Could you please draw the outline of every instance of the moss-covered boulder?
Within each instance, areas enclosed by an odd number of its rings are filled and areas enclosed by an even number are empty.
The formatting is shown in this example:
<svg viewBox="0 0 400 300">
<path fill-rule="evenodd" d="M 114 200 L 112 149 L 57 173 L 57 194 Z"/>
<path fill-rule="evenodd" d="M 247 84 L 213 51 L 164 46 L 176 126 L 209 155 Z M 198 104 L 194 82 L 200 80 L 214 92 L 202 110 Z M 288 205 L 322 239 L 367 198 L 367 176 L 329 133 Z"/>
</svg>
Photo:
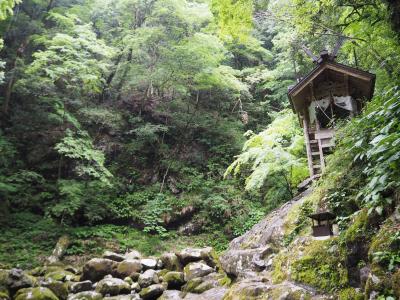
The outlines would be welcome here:
<svg viewBox="0 0 400 300">
<path fill-rule="evenodd" d="M 165 269 L 172 271 L 181 271 L 182 269 L 182 267 L 176 254 L 174 253 L 163 253 L 160 258 L 162 262 Z"/>
<path fill-rule="evenodd" d="M 143 270 L 156 269 L 157 267 L 157 259 L 153 258 L 144 258 L 139 260 L 142 266 Z"/>
<path fill-rule="evenodd" d="M 57 281 L 70 281 L 74 279 L 75 278 L 75 274 L 72 273 L 63 269 L 57 269 L 59 270 L 52 271 L 48 273 L 45 274 L 45 278 L 46 280 Z"/>
<path fill-rule="evenodd" d="M 348 288 L 341 290 L 338 294 L 338 298 L 341 300 L 364 300 L 364 295 L 355 289 L 353 288 Z"/>
<path fill-rule="evenodd" d="M 130 285 L 123 280 L 122 280 L 118 278 L 105 278 L 97 283 L 96 290 L 98 292 L 102 294 L 103 295 L 111 295 L 111 296 L 130 293 Z"/>
<path fill-rule="evenodd" d="M 165 290 L 162 295 L 157 299 L 159 300 L 183 300 L 183 293 L 181 291 L 177 290 Z"/>
<path fill-rule="evenodd" d="M 142 291 L 138 294 L 145 300 L 152 299 L 156 299 L 162 295 L 165 289 L 165 287 L 161 284 L 155 284 L 140 290 Z"/>
<path fill-rule="evenodd" d="M 16 294 L 14 298 L 16 300 L 58 300 L 57 296 L 49 289 L 44 287 L 37 287 L 33 288 L 28 288 L 20 289 Z"/>
<path fill-rule="evenodd" d="M 163 282 L 167 283 L 168 287 L 168 289 L 179 289 L 185 283 L 184 276 L 183 272 L 179 272 L 173 271 L 166 273 L 163 277 Z"/>
<path fill-rule="evenodd" d="M 140 273 L 142 269 L 142 265 L 140 261 L 136 260 L 129 259 L 121 262 L 117 264 L 116 270 L 114 271 L 114 275 L 119 278 L 124 278 L 130 276 L 134 273 Z"/>
<path fill-rule="evenodd" d="M 19 290 L 19 289 L 31 287 L 37 285 L 37 281 L 35 277 L 32 276 L 27 274 L 23 271 L 20 269 L 11 269 L 8 273 L 6 284 L 8 288 L 12 294 Z"/>
<path fill-rule="evenodd" d="M 204 261 L 201 261 L 197 262 L 192 262 L 185 266 L 184 271 L 184 275 L 185 281 L 188 281 L 194 278 L 199 277 L 205 276 L 215 271 L 213 267 L 208 266 Z"/>
<path fill-rule="evenodd" d="M 8 300 L 10 295 L 8 290 L 7 283 L 9 271 L 7 270 L 0 269 L 0 300 Z"/>
<path fill-rule="evenodd" d="M 157 274 L 155 270 L 150 269 L 148 270 L 147 270 L 139 276 L 138 281 L 139 285 L 143 288 L 143 287 L 147 287 L 153 284 L 159 283 L 158 275 Z"/>
<path fill-rule="evenodd" d="M 75 294 L 70 294 L 68 298 L 68 300 L 102 300 L 103 298 L 102 294 L 99 293 L 94 291 L 85 291 Z"/>
<path fill-rule="evenodd" d="M 396 273 L 392 275 L 392 288 L 395 296 L 399 299 L 400 299 L 400 269 L 398 269 Z"/>
<path fill-rule="evenodd" d="M 42 282 L 42 286 L 45 287 L 49 288 L 60 300 L 66 300 L 68 296 L 68 284 L 64 282 L 51 280 L 43 283 Z"/>
<path fill-rule="evenodd" d="M 92 282 L 89 280 L 85 280 L 87 281 L 76 282 L 71 284 L 69 288 L 72 293 L 77 293 L 85 291 L 90 291 L 92 288 Z"/>
<path fill-rule="evenodd" d="M 103 254 L 103 258 L 112 260 L 117 262 L 121 262 L 121 261 L 125 260 L 125 259 L 124 255 L 120 254 L 110 251 L 105 251 Z"/>
<path fill-rule="evenodd" d="M 90 260 L 84 265 L 83 269 L 82 280 L 90 280 L 93 282 L 97 281 L 103 278 L 105 275 L 112 274 L 114 269 L 116 266 L 116 262 L 112 261 L 113 260 L 99 258 L 95 258 Z M 127 276 L 127 275 L 123 276 L 121 277 L 123 278 Z"/>
<path fill-rule="evenodd" d="M 191 293 L 200 294 L 201 294 L 208 290 L 219 287 L 227 286 L 230 282 L 229 278 L 225 274 L 221 273 L 216 273 L 214 272 L 202 277 L 193 278 L 186 283 L 182 289 L 183 291 Z"/>
</svg>

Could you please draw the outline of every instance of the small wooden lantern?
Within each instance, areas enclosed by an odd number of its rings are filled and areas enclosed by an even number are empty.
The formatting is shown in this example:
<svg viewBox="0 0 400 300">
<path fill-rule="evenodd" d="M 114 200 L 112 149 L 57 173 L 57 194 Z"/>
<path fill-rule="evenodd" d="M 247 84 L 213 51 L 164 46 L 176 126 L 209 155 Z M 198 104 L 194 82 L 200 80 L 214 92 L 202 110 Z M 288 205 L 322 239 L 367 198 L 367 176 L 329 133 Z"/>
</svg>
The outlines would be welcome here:
<svg viewBox="0 0 400 300">
<path fill-rule="evenodd" d="M 333 213 L 329 212 L 321 212 L 313 214 L 308 216 L 312 219 L 313 224 L 312 228 L 313 232 L 313 236 L 316 237 L 330 236 L 334 235 L 333 230 L 333 221 L 336 217 Z"/>
</svg>

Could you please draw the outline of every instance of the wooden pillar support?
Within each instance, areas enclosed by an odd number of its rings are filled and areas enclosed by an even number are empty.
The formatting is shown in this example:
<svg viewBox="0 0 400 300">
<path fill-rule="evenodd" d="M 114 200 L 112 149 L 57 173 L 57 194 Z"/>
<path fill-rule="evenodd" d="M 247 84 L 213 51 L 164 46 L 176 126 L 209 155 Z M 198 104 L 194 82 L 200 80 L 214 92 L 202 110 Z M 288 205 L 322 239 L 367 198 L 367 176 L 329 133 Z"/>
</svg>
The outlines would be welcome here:
<svg viewBox="0 0 400 300">
<path fill-rule="evenodd" d="M 310 178 L 311 177 L 315 176 L 312 162 L 312 153 L 309 135 L 308 128 L 309 128 L 308 123 L 307 116 L 305 112 L 303 112 L 302 118 L 303 124 L 303 128 L 305 141 L 307 154 L 308 164 L 310 174 Z"/>
</svg>

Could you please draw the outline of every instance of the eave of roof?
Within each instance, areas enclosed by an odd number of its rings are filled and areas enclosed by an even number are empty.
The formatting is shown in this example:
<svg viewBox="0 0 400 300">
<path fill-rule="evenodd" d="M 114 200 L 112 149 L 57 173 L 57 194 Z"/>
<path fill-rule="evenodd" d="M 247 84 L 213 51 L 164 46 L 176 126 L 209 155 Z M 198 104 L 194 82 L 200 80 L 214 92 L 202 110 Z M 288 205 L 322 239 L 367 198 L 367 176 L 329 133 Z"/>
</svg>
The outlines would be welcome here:
<svg viewBox="0 0 400 300">
<path fill-rule="evenodd" d="M 342 64 L 335 62 L 330 61 L 326 61 L 318 65 L 288 91 L 288 96 L 293 110 L 295 111 L 293 102 L 292 97 L 294 93 L 301 90 L 305 86 L 309 84 L 309 82 L 313 80 L 321 73 L 326 69 L 341 69 L 350 73 L 357 74 L 360 76 L 365 77 L 365 79 L 372 81 L 371 88 L 369 92 L 371 98 L 372 98 L 375 82 L 376 75 L 366 71 L 355 68 Z"/>
</svg>

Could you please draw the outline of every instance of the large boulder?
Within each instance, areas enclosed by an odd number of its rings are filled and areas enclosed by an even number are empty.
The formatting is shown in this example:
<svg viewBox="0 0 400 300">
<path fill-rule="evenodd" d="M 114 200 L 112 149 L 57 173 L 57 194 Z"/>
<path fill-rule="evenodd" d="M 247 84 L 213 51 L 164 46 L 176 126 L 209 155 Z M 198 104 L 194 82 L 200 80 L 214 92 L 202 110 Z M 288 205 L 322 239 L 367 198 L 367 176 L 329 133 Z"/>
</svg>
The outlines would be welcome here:
<svg viewBox="0 0 400 300">
<path fill-rule="evenodd" d="M 48 272 L 45 274 L 45 278 L 46 280 L 55 281 L 70 281 L 74 279 L 75 276 L 76 275 L 71 272 L 65 270 L 61 268 Z"/>
<path fill-rule="evenodd" d="M 121 262 L 121 261 L 125 260 L 125 256 L 111 251 L 105 251 L 103 255 L 103 258 L 112 260 L 117 262 Z"/>
<path fill-rule="evenodd" d="M 130 285 L 123 280 L 118 278 L 105 278 L 97 283 L 96 288 L 96 292 L 98 292 L 102 294 L 103 295 L 111 295 L 111 296 L 130 293 Z"/>
<path fill-rule="evenodd" d="M 236 277 L 243 273 L 250 271 L 254 271 L 258 272 L 261 271 L 267 267 L 267 263 L 266 259 L 272 252 L 271 247 L 267 246 L 261 248 L 238 250 L 228 250 L 220 257 L 220 261 L 221 265 L 225 272 Z"/>
<path fill-rule="evenodd" d="M 225 299 L 224 297 L 226 294 L 228 290 L 229 289 L 222 287 L 218 287 L 209 290 L 201 294 L 194 294 L 190 293 L 186 295 L 185 300 L 218 300 Z M 243 298 L 241 299 L 246 299 L 247 300 L 247 298 Z"/>
<path fill-rule="evenodd" d="M 204 248 L 188 248 L 184 249 L 179 252 L 175 253 L 184 266 L 185 265 L 191 262 L 196 262 L 202 260 L 204 260 L 208 262 L 213 260 L 212 256 L 213 252 L 213 251 L 212 247 L 208 247 Z"/>
<path fill-rule="evenodd" d="M 130 276 L 135 273 L 140 273 L 142 269 L 142 265 L 140 261 L 135 259 L 126 259 L 118 264 L 116 269 L 114 273 L 115 276 L 119 278 L 124 278 Z"/>
<path fill-rule="evenodd" d="M 185 282 L 184 278 L 184 274 L 185 273 L 181 272 L 172 271 L 167 273 L 163 276 L 163 282 L 167 283 L 168 289 L 178 289 L 182 287 L 180 286 L 183 286 Z"/>
<path fill-rule="evenodd" d="M 51 280 L 44 282 L 41 284 L 42 286 L 50 289 L 58 298 L 62 300 L 66 300 L 68 296 L 68 284 L 64 282 L 58 281 Z"/>
<path fill-rule="evenodd" d="M 140 262 L 141 263 L 144 270 L 152 269 L 156 269 L 157 267 L 157 259 L 151 258 L 143 258 L 145 259 L 141 259 Z"/>
<path fill-rule="evenodd" d="M 147 287 L 153 284 L 154 283 L 159 283 L 159 280 L 157 274 L 155 270 L 150 269 L 148 270 L 147 270 L 142 274 L 139 275 L 138 282 L 139 284 L 142 288 Z"/>
<path fill-rule="evenodd" d="M 73 283 L 70 285 L 70 291 L 73 293 L 77 293 L 81 292 L 88 291 L 92 290 L 92 282 L 89 280 L 85 280 L 87 281 L 84 281 Z"/>
<path fill-rule="evenodd" d="M 37 284 L 36 283 L 36 279 L 32 276 L 28 275 L 20 269 L 12 269 L 8 272 L 8 276 L 6 280 L 6 284 L 11 293 L 14 293 L 20 289 L 31 287 L 32 287 Z"/>
<path fill-rule="evenodd" d="M 83 269 L 82 280 L 90 280 L 93 282 L 95 282 L 101 279 L 106 275 L 111 274 L 116 266 L 116 262 L 113 261 L 109 259 L 99 258 L 95 258 L 90 260 L 84 265 Z"/>
<path fill-rule="evenodd" d="M 163 285 L 161 284 L 153 284 L 155 285 L 150 285 L 150 286 L 143 289 L 141 291 L 139 294 L 144 300 L 155 299 L 156 299 L 162 295 L 165 289 Z"/>
<path fill-rule="evenodd" d="M 181 291 L 177 290 L 165 290 L 162 295 L 157 299 L 159 300 L 183 300 L 183 293 Z"/>
<path fill-rule="evenodd" d="M 221 287 L 230 283 L 230 281 L 225 274 L 217 273 L 214 272 L 207 275 L 203 277 L 197 277 L 190 280 L 189 280 L 183 288 L 183 291 L 193 293 L 200 294 L 210 289 Z"/>
<path fill-rule="evenodd" d="M 131 294 L 129 295 L 122 295 L 106 297 L 102 298 L 105 300 L 139 300 L 141 299 L 139 295 L 137 294 Z"/>
<path fill-rule="evenodd" d="M 185 266 L 184 271 L 184 277 L 185 281 L 188 281 L 194 278 L 198 277 L 202 277 L 207 275 L 215 271 L 213 267 L 208 266 L 205 262 L 201 261 L 197 262 L 192 262 Z"/>
<path fill-rule="evenodd" d="M 134 259 L 141 259 L 142 257 L 141 253 L 135 250 L 133 250 L 129 252 L 124 255 L 124 258 L 127 259 L 133 260 Z"/>
<path fill-rule="evenodd" d="M 83 291 L 85 292 L 80 292 L 76 294 L 71 294 L 69 295 L 68 300 L 102 300 L 103 298 L 102 294 L 99 293 L 94 291 Z"/>
<path fill-rule="evenodd" d="M 16 294 L 14 298 L 16 300 L 58 300 L 57 296 L 49 289 L 44 287 L 37 287 L 33 288 L 24 288 L 19 290 Z"/>
<path fill-rule="evenodd" d="M 182 267 L 176 254 L 174 253 L 163 253 L 160 258 L 163 264 L 163 267 L 168 270 L 173 271 L 181 271 L 182 269 Z"/>
</svg>

